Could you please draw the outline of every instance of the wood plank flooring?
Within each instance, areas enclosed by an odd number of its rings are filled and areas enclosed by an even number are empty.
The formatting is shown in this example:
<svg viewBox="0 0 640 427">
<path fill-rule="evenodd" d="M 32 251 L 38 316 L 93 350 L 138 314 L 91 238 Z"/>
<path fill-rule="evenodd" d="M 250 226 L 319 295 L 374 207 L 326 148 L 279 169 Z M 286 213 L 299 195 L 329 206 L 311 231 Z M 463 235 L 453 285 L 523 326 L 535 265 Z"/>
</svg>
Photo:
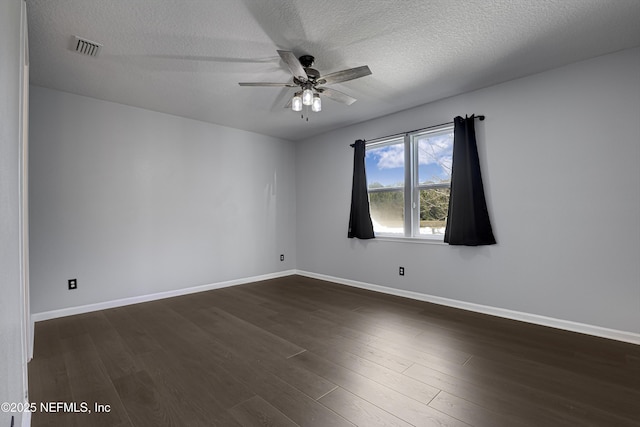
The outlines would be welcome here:
<svg viewBox="0 0 640 427">
<path fill-rule="evenodd" d="M 115 426 L 119 427 L 168 426 L 440 426 L 480 426 L 495 427 L 546 426 L 640 427 L 640 346 L 527 324 L 338 285 L 300 276 L 288 277 L 36 323 L 34 357 L 29 366 L 30 402 L 85 402 L 90 412 L 34 412 L 32 426 Z M 95 404 L 109 405 L 109 412 L 95 412 Z"/>
</svg>

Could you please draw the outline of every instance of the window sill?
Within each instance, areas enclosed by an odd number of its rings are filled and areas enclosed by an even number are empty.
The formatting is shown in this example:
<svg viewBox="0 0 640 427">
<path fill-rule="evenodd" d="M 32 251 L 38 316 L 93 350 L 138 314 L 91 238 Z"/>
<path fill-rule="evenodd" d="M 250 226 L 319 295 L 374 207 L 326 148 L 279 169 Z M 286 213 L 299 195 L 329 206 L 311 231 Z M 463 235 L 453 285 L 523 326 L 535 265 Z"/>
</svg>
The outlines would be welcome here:
<svg viewBox="0 0 640 427">
<path fill-rule="evenodd" d="M 373 240 L 376 241 L 394 242 L 401 243 L 426 244 L 435 245 L 450 246 L 441 239 L 423 238 L 399 237 L 394 236 L 376 235 Z"/>
</svg>

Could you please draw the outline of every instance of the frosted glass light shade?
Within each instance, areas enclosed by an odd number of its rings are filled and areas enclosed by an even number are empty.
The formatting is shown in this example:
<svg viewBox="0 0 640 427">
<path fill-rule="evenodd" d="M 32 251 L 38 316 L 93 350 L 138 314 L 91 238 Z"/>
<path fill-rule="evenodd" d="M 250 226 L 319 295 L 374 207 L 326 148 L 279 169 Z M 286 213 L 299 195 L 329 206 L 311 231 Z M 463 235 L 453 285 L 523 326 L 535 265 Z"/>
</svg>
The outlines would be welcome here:
<svg viewBox="0 0 640 427">
<path fill-rule="evenodd" d="M 300 93 L 296 93 L 292 99 L 292 110 L 298 112 L 302 110 L 302 104 L 303 106 L 302 100 L 302 96 L 301 98 Z"/>
<path fill-rule="evenodd" d="M 312 111 L 315 112 L 320 112 L 321 110 L 321 99 L 319 95 L 320 94 L 314 94 L 313 98 L 312 107 Z"/>
<path fill-rule="evenodd" d="M 305 89 L 302 94 L 302 101 L 303 105 L 309 106 L 312 105 L 313 99 L 313 93 L 311 89 Z"/>
</svg>

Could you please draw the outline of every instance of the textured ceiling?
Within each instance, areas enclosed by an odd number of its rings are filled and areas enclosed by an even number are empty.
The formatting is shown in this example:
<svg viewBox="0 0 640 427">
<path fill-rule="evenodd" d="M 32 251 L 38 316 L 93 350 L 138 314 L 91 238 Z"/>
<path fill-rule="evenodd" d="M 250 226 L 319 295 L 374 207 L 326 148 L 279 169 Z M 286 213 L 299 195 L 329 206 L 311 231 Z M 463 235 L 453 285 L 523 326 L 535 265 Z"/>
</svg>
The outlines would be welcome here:
<svg viewBox="0 0 640 427">
<path fill-rule="evenodd" d="M 294 140 L 298 140 L 425 103 L 607 53 L 640 45 L 640 0 L 422 0 L 370 1 L 352 0 L 28 0 L 31 84 Z M 325 99 L 321 113 L 310 113 L 308 122 L 300 119 L 300 114 L 284 108 L 294 89 L 241 87 L 236 83 L 256 81 L 289 82 L 291 75 L 275 50 L 292 50 L 296 55 L 311 54 L 316 57 L 315 67 L 323 74 L 367 64 L 373 75 L 331 86 L 358 99 L 351 107 Z M 97 58 L 79 55 L 69 49 L 73 34 L 105 45 Z"/>
</svg>

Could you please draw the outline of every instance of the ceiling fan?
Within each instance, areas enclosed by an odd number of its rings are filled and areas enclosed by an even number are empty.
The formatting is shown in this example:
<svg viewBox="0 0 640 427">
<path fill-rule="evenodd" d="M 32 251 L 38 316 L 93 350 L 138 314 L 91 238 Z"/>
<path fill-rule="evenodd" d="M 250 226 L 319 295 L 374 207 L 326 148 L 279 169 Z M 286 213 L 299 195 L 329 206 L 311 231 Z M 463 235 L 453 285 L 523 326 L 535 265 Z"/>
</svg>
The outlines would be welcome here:
<svg viewBox="0 0 640 427">
<path fill-rule="evenodd" d="M 278 54 L 287 65 L 293 76 L 292 82 L 286 83 L 255 82 L 249 83 L 239 83 L 240 86 L 255 86 L 300 88 L 285 107 L 291 107 L 293 111 L 301 111 L 303 105 L 312 106 L 312 111 L 317 112 L 321 110 L 320 94 L 335 101 L 349 105 L 353 104 L 356 99 L 342 92 L 323 86 L 331 84 L 344 82 L 372 74 L 368 66 L 363 66 L 347 69 L 324 75 L 320 74 L 316 69 L 312 68 L 315 58 L 310 55 L 303 55 L 298 58 L 290 51 L 277 50 Z"/>
</svg>

